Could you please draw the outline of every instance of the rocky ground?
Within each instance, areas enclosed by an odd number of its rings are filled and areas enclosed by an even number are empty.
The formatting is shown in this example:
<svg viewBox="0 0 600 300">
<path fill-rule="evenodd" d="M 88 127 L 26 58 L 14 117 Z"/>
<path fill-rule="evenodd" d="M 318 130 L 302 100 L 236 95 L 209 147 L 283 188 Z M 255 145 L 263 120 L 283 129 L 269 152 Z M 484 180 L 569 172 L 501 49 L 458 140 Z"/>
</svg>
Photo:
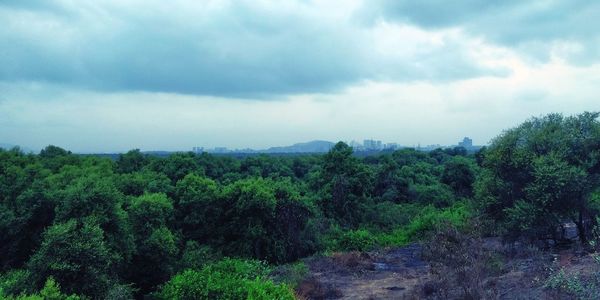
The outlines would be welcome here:
<svg viewBox="0 0 600 300">
<path fill-rule="evenodd" d="M 556 249 L 542 250 L 532 247 L 516 246 L 506 247 L 497 239 L 485 239 L 484 250 L 492 254 L 485 273 L 473 276 L 478 284 L 462 285 L 461 280 L 471 282 L 474 278 L 456 278 L 459 280 L 446 280 L 445 276 L 455 276 L 453 272 L 446 274 L 439 274 L 422 257 L 423 247 L 417 244 L 402 247 L 364 253 L 356 252 L 336 253 L 330 256 L 314 257 L 305 260 L 310 274 L 298 285 L 297 292 L 300 299 L 465 299 L 465 289 L 475 288 L 480 290 L 470 291 L 485 299 L 575 299 L 580 298 L 599 299 L 594 297 L 595 291 L 586 291 L 600 270 L 595 254 L 591 254 L 569 248 L 560 250 Z M 548 288 L 549 278 L 562 269 L 567 276 L 559 278 L 558 287 Z"/>
</svg>

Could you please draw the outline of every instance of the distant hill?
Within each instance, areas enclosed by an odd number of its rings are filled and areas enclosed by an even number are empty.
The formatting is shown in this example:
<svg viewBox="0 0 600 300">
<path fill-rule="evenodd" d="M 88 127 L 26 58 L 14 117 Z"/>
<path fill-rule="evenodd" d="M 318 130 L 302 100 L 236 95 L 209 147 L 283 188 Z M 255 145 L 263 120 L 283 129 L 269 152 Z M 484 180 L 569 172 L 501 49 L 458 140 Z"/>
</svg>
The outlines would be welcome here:
<svg viewBox="0 0 600 300">
<path fill-rule="evenodd" d="M 6 149 L 10 149 L 14 147 L 15 147 L 15 145 L 3 143 L 0 143 L 0 148 Z"/>
<path fill-rule="evenodd" d="M 10 144 L 6 143 L 0 143 L 0 148 L 2 148 L 6 150 L 9 150 L 15 147 L 19 147 L 22 152 L 29 153 L 34 151 L 28 148 L 17 145 Z"/>
<path fill-rule="evenodd" d="M 298 143 L 290 146 L 278 147 L 272 147 L 263 151 L 266 153 L 320 153 L 327 152 L 336 144 L 332 142 L 319 140 L 312 141 L 303 143 Z"/>
</svg>

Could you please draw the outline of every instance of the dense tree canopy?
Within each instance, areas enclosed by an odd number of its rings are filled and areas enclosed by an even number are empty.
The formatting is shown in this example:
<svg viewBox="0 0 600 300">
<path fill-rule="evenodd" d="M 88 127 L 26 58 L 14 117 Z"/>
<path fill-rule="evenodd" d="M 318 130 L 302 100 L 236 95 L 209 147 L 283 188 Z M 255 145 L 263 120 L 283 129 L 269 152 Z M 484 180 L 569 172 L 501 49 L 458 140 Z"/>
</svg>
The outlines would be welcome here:
<svg viewBox="0 0 600 300">
<path fill-rule="evenodd" d="M 600 124 L 597 113 L 585 113 L 577 116 L 566 117 L 556 114 L 532 119 L 513 129 L 507 131 L 495 139 L 485 153 L 483 163 L 484 171 L 478 187 L 478 198 L 485 214 L 506 225 L 504 229 L 513 235 L 527 234 L 533 237 L 541 237 L 556 238 L 555 233 L 557 227 L 569 219 L 578 225 L 579 235 L 583 242 L 589 237 L 598 211 L 597 204 L 591 201 L 591 192 L 598 187 L 600 159 Z"/>
<path fill-rule="evenodd" d="M 374 247 L 400 245 L 419 238 L 437 226 L 466 224 L 467 219 L 480 215 L 491 224 L 489 233 L 538 239 L 558 238 L 556 232 L 565 221 L 576 222 L 583 243 L 591 237 L 600 208 L 600 126 L 597 113 L 585 113 L 571 118 L 554 114 L 530 120 L 501 134 L 486 148 L 474 154 L 463 148 L 440 149 L 428 152 L 408 148 L 359 158 L 347 144 L 339 142 L 326 154 L 284 156 L 256 155 L 236 157 L 189 153 L 176 153 L 163 157 L 132 150 L 115 158 L 75 154 L 55 146 L 48 146 L 37 155 L 24 153 L 18 149 L 0 150 L 0 297 L 44 297 L 51 294 L 57 299 L 74 299 L 78 297 L 122 299 L 149 297 L 168 299 L 265 299 L 294 297 L 289 286 L 271 281 L 268 264 L 289 263 L 321 251 L 366 250 Z"/>
</svg>

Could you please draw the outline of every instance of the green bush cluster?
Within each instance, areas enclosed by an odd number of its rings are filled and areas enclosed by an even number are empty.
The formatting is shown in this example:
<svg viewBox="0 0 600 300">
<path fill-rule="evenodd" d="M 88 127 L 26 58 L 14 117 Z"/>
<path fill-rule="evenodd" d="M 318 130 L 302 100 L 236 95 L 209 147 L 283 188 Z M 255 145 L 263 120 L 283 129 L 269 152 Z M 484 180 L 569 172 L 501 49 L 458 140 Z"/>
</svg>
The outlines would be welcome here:
<svg viewBox="0 0 600 300">
<path fill-rule="evenodd" d="M 571 222 L 576 224 L 580 240 L 585 246 L 592 235 L 599 209 L 594 192 L 600 185 L 600 123 L 598 119 L 600 113 L 585 113 L 575 116 L 565 117 L 559 114 L 552 114 L 537 118 L 533 118 L 516 127 L 506 131 L 496 138 L 484 153 L 482 162 L 483 169 L 476 184 L 475 201 L 487 219 L 493 220 L 496 233 L 500 233 L 512 238 L 527 237 L 531 239 L 553 239 L 556 243 L 561 237 L 555 233 L 561 224 Z"/>
<path fill-rule="evenodd" d="M 163 286 L 160 291 L 155 294 L 158 299 L 205 299 L 209 300 L 216 299 L 229 299 L 233 300 L 240 299 L 265 299 L 295 299 L 294 295 L 290 287 L 284 284 L 276 284 L 266 276 L 270 273 L 270 269 L 263 263 L 256 261 L 233 259 L 225 259 L 216 263 L 207 265 L 200 270 L 188 270 L 176 275 Z"/>
<path fill-rule="evenodd" d="M 441 209 L 439 209 L 431 205 L 423 207 L 410 220 L 406 225 L 399 226 L 391 230 L 382 230 L 378 228 L 350 230 L 343 230 L 338 227 L 330 231 L 326 239 L 328 251 L 368 251 L 378 247 L 403 246 L 410 242 L 419 240 L 425 237 L 425 235 L 438 229 L 442 226 L 452 226 L 458 228 L 465 228 L 474 215 L 471 205 L 465 202 L 457 202 L 453 206 Z"/>
<path fill-rule="evenodd" d="M 81 297 L 77 295 L 67 295 L 61 292 L 60 285 L 50 276 L 46 281 L 42 289 L 37 293 L 33 294 L 29 294 L 22 293 L 18 295 L 14 296 L 9 293 L 4 293 L 3 287 L 0 287 L 0 299 L 11 300 L 77 300 L 86 299 L 85 297 Z"/>
</svg>

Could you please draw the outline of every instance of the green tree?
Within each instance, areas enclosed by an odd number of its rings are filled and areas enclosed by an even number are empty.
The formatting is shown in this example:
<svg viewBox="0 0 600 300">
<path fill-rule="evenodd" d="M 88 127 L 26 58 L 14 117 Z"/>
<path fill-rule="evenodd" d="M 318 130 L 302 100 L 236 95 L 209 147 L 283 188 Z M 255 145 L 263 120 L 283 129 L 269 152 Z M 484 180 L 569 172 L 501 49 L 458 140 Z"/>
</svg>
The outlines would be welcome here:
<svg viewBox="0 0 600 300">
<path fill-rule="evenodd" d="M 129 208 L 129 213 L 135 240 L 137 250 L 132 259 L 132 265 L 136 267 L 129 270 L 129 278 L 139 287 L 141 292 L 144 293 L 151 291 L 155 286 L 167 280 L 173 273 L 178 252 L 176 236 L 171 232 L 168 226 L 172 222 L 174 215 L 173 205 L 170 200 L 163 194 L 147 194 L 142 196 L 135 198 Z"/>
<path fill-rule="evenodd" d="M 92 217 L 96 220 L 105 234 L 108 247 L 116 253 L 125 264 L 131 257 L 134 250 L 133 237 L 129 225 L 127 213 L 122 209 L 123 201 L 123 196 L 114 185 L 111 177 L 101 177 L 96 174 L 90 174 L 87 176 L 79 177 L 66 186 L 64 190 L 57 191 L 54 195 L 56 203 L 55 214 L 56 212 L 55 222 L 65 222 L 71 219 L 81 220 Z"/>
<path fill-rule="evenodd" d="M 26 155 L 15 149 L 8 151 L 0 150 L 0 233 L 0 267 L 0 271 L 12 268 L 20 268 L 39 244 L 41 232 L 52 222 L 54 211 L 54 203 L 46 196 L 45 192 L 48 187 L 44 179 L 51 173 L 32 155 Z"/>
<path fill-rule="evenodd" d="M 27 265 L 31 273 L 33 285 L 41 285 L 51 275 L 69 293 L 74 293 L 101 298 L 115 281 L 115 275 L 111 271 L 116 262 L 115 257 L 111 253 L 105 241 L 103 231 L 94 218 L 88 218 L 80 221 L 73 219 L 49 227 L 43 235 L 43 241 L 40 247 L 31 258 Z"/>
<path fill-rule="evenodd" d="M 474 163 L 471 160 L 461 156 L 455 156 L 444 164 L 444 169 L 441 177 L 441 181 L 451 187 L 457 196 L 462 197 L 471 197 L 473 192 L 473 186 L 475 179 Z"/>
<path fill-rule="evenodd" d="M 174 188 L 169 178 L 164 174 L 151 171 L 143 171 L 141 172 L 136 172 L 124 174 L 121 174 L 116 181 L 116 184 L 118 188 L 123 194 L 131 196 L 140 196 L 146 193 L 163 193 L 172 196 Z"/>
<path fill-rule="evenodd" d="M 50 276 L 46 281 L 43 288 L 37 294 L 26 295 L 23 293 L 17 295 L 13 294 L 3 294 L 0 288 L 0 298 L 8 300 L 78 300 L 82 298 L 76 295 L 67 295 L 62 293 L 59 284 Z"/>
<path fill-rule="evenodd" d="M 218 229 L 223 238 L 225 253 L 250 258 L 265 259 L 272 255 L 274 237 L 270 234 L 272 229 L 275 225 L 276 199 L 272 188 L 269 181 L 257 178 L 258 179 L 251 179 L 241 180 L 225 187 L 223 193 L 223 220 L 221 224 L 225 224 Z"/>
<path fill-rule="evenodd" d="M 312 222 L 316 214 L 316 208 L 312 202 L 301 195 L 290 179 L 277 181 L 273 184 L 274 194 L 277 201 L 275 211 L 275 221 L 274 226 L 269 233 L 273 238 L 276 251 L 272 255 L 269 260 L 276 263 L 291 262 L 314 253 L 319 247 L 317 240 L 317 231 Z"/>
<path fill-rule="evenodd" d="M 187 175 L 176 184 L 176 191 L 175 212 L 177 221 L 185 238 L 198 241 L 205 241 L 213 238 L 218 231 L 220 226 L 219 219 L 222 213 L 221 192 L 217 184 L 212 180 L 192 173 Z"/>
<path fill-rule="evenodd" d="M 194 154 L 190 152 L 191 153 L 175 153 L 168 156 L 167 158 L 158 160 L 153 160 L 149 167 L 154 171 L 164 174 L 171 179 L 174 184 L 190 173 L 204 174 L 204 170 L 198 165 L 198 162 Z"/>
<path fill-rule="evenodd" d="M 585 243 L 590 234 L 598 212 L 589 204 L 592 187 L 598 186 L 600 175 L 600 124 L 597 120 L 599 113 L 584 113 L 577 116 L 567 117 L 557 114 L 551 114 L 541 118 L 534 118 L 513 129 L 507 131 L 495 139 L 486 151 L 483 163 L 484 171 L 478 180 L 476 188 L 478 202 L 486 215 L 505 225 L 505 229 L 511 233 L 535 235 L 533 237 L 554 237 L 555 230 L 563 221 L 572 220 L 577 226 L 581 241 Z"/>
<path fill-rule="evenodd" d="M 69 151 L 68 151 L 56 146 L 50 145 L 43 149 L 42 149 L 39 155 L 40 160 L 43 165 L 54 172 L 56 172 L 62 167 L 66 165 L 74 165 L 78 164 L 78 157 L 74 155 Z"/>
<path fill-rule="evenodd" d="M 398 203 L 408 202 L 410 198 L 410 183 L 408 179 L 401 175 L 399 167 L 395 161 L 388 156 L 385 156 L 380 163 L 376 172 L 374 184 L 374 195 L 380 199 L 380 201 L 388 201 Z"/>
<path fill-rule="evenodd" d="M 124 154 L 120 154 L 116 162 L 117 172 L 122 173 L 129 173 L 141 171 L 142 169 L 148 162 L 147 156 L 141 153 L 139 149 L 131 150 Z"/>
<path fill-rule="evenodd" d="M 352 156 L 353 152 L 352 148 L 342 142 L 338 142 L 323 158 L 323 163 L 321 172 L 317 184 L 320 191 L 321 199 L 320 205 L 326 216 L 333 218 L 345 226 L 357 226 L 361 220 L 363 211 L 362 207 L 368 203 L 372 186 L 372 175 L 369 169 L 357 159 Z"/>
</svg>

